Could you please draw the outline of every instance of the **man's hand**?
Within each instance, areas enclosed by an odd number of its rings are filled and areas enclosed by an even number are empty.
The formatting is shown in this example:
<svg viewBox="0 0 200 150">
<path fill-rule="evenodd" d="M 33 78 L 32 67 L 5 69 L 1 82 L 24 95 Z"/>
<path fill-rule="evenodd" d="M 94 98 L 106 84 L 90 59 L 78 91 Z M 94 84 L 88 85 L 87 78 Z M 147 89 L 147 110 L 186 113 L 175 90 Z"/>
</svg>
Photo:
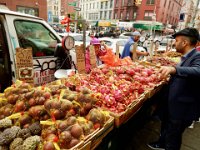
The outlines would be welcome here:
<svg viewBox="0 0 200 150">
<path fill-rule="evenodd" d="M 177 68 L 173 67 L 162 66 L 159 71 L 160 75 L 160 77 L 158 78 L 165 79 L 170 75 L 172 75 L 176 73 L 176 69 Z"/>
</svg>

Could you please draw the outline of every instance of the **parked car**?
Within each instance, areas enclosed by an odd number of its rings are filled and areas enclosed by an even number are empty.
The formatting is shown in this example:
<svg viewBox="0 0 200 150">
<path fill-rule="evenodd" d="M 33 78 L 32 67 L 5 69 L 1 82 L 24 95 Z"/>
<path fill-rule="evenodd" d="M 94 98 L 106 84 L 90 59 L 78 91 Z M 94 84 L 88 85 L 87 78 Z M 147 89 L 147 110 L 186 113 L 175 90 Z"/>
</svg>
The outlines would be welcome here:
<svg viewBox="0 0 200 150">
<path fill-rule="evenodd" d="M 166 51 L 167 47 L 168 44 L 168 49 L 173 50 L 171 51 L 176 51 L 173 45 L 174 45 L 174 41 L 176 41 L 171 37 L 167 37 L 163 38 L 160 42 L 160 44 L 158 50 L 158 51 L 162 52 Z"/>
<path fill-rule="evenodd" d="M 119 36 L 120 39 L 129 39 L 130 37 L 131 35 L 132 37 L 132 32 L 123 32 L 125 33 L 121 33 Z"/>
</svg>

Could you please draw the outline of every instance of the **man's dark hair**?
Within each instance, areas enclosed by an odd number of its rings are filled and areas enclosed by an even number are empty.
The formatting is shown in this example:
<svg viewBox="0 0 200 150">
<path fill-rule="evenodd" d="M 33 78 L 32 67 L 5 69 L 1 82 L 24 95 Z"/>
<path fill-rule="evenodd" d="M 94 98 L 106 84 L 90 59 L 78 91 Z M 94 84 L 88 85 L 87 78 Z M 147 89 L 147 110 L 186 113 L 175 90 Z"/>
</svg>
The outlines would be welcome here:
<svg viewBox="0 0 200 150">
<path fill-rule="evenodd" d="M 197 39 L 194 37 L 187 37 L 189 40 L 191 45 L 193 46 L 197 44 L 198 39 Z"/>
</svg>

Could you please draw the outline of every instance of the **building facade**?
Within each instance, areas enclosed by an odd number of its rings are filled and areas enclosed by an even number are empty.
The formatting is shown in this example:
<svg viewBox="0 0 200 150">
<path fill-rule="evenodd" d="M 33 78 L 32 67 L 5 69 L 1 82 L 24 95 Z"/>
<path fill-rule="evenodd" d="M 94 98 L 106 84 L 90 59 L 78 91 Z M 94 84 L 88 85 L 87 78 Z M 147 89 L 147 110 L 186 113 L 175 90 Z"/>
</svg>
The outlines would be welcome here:
<svg viewBox="0 0 200 150">
<path fill-rule="evenodd" d="M 61 6 L 60 13 L 61 11 L 61 16 L 66 16 L 68 14 L 74 14 L 75 12 L 74 7 L 78 6 L 76 7 L 78 7 L 79 3 L 80 0 L 79 1 L 77 0 L 60 0 L 61 2 Z M 72 6 L 75 4 L 77 6 Z"/>
<path fill-rule="evenodd" d="M 143 0 L 138 3 L 137 4 L 137 0 L 133 1 L 134 0 L 115 0 L 114 5 L 114 19 L 119 19 L 125 21 L 132 21 L 139 20 L 152 21 L 152 18 L 155 17 L 155 21 L 162 23 L 165 25 L 169 24 L 173 26 L 177 26 L 179 21 L 179 16 L 183 0 Z"/>
<path fill-rule="evenodd" d="M 53 24 L 54 23 L 59 23 L 59 16 L 61 16 L 61 10 L 60 12 L 61 8 L 61 1 L 59 0 L 47 0 L 47 10 L 48 18 L 48 22 Z"/>
<path fill-rule="evenodd" d="M 81 10 L 79 14 L 83 17 L 82 18 L 87 20 L 88 22 L 93 23 L 94 23 L 99 20 L 111 20 L 113 17 L 113 10 L 114 0 L 79 0 L 79 6 L 81 9 Z"/>
<path fill-rule="evenodd" d="M 0 0 L 0 4 L 3 5 L 4 5 L 10 9 L 10 10 L 24 13 L 32 15 L 45 19 L 47 22 L 47 1 L 45 0 L 22 0 L 24 1 L 20 0 Z"/>
<path fill-rule="evenodd" d="M 134 0 L 115 0 L 114 5 L 114 12 L 113 19 L 124 21 L 135 21 L 137 17 L 139 7 L 136 5 Z"/>
</svg>

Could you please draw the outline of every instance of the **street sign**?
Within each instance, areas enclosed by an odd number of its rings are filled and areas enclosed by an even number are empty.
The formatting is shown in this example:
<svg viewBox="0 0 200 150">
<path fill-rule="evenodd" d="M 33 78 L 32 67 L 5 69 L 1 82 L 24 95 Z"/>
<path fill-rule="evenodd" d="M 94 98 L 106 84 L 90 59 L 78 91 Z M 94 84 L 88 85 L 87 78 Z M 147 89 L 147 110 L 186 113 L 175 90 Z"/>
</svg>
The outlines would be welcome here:
<svg viewBox="0 0 200 150">
<path fill-rule="evenodd" d="M 74 10 L 79 11 L 81 11 L 81 8 L 79 7 L 74 7 Z"/>
<path fill-rule="evenodd" d="M 67 6 L 76 6 L 76 2 L 71 2 L 67 4 L 69 5 Z"/>
</svg>

